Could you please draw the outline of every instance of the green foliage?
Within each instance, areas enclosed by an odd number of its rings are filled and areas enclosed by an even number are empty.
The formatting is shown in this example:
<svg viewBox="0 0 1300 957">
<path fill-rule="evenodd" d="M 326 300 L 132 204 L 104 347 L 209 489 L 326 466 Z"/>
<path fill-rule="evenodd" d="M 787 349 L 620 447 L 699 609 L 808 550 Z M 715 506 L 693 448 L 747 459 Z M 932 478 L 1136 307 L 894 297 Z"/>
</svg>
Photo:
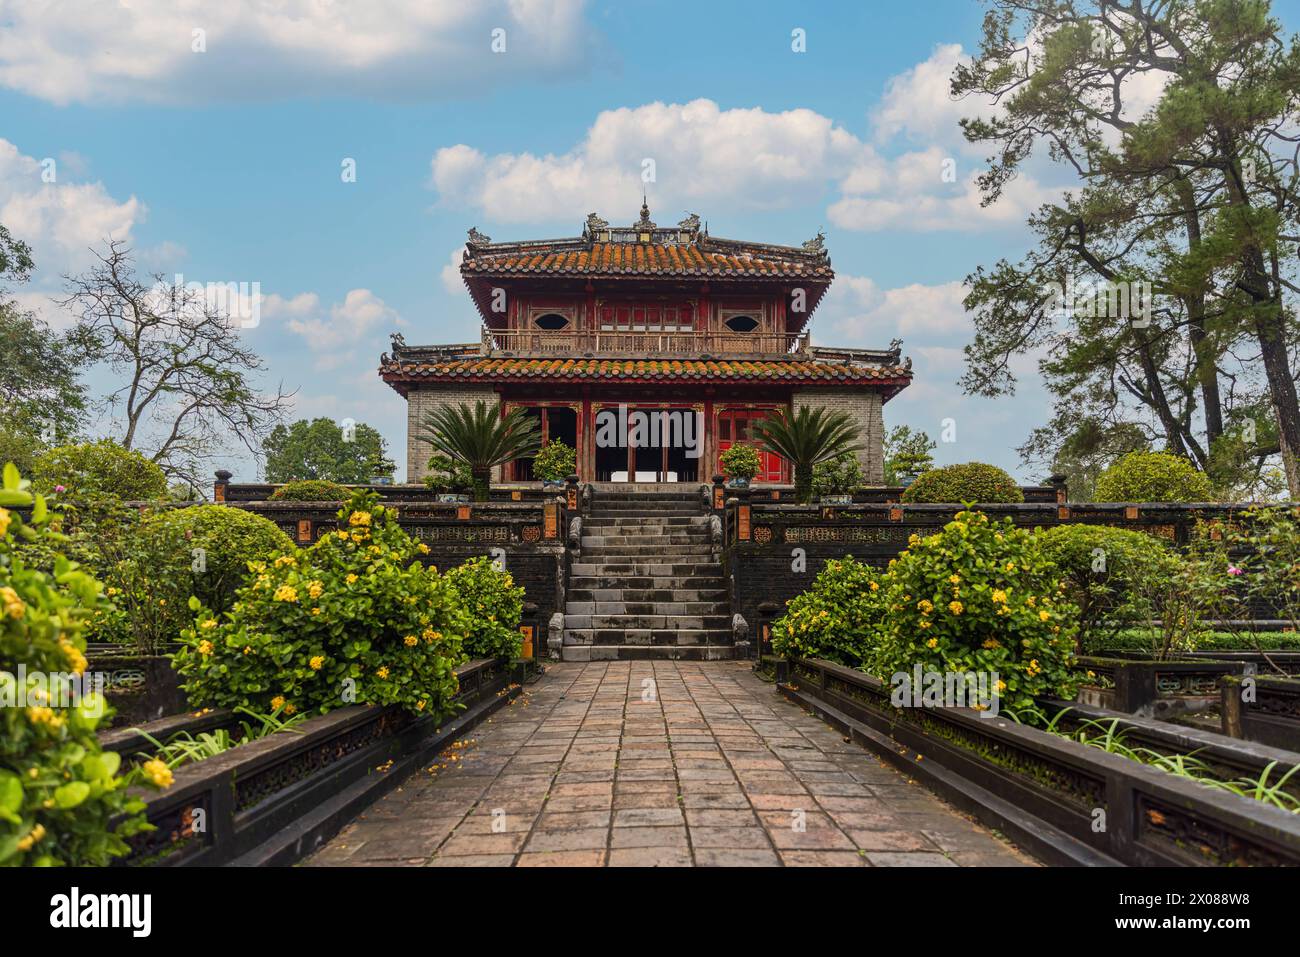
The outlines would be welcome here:
<svg viewBox="0 0 1300 957">
<path fill-rule="evenodd" d="M 73 500 L 91 496 L 112 496 L 124 501 L 156 501 L 164 499 L 168 493 L 167 477 L 159 466 L 139 453 L 125 448 L 109 438 L 95 442 L 55 447 L 40 454 L 33 464 L 33 485 L 47 494 L 62 486 L 61 498 Z"/>
<path fill-rule="evenodd" d="M 742 443 L 735 443 L 720 454 L 720 463 L 727 476 L 739 479 L 752 479 L 761 469 L 761 460 L 757 451 L 753 446 Z"/>
<path fill-rule="evenodd" d="M 37 450 L 47 445 L 70 442 L 79 433 L 87 405 L 86 389 L 80 381 L 80 374 L 88 360 L 88 340 L 79 326 L 65 332 L 56 332 L 40 319 L 0 296 L 0 418 L 6 438 L 0 438 L 0 462 L 19 461 L 11 452 L 21 437 L 36 448 L 27 448 L 25 456 L 28 467 Z M 0 247 L 0 263 L 5 255 Z"/>
<path fill-rule="evenodd" d="M 13 462 L 22 474 L 30 474 L 36 458 L 45 447 L 39 436 L 32 432 L 10 427 L 13 417 L 8 408 L 0 408 L 0 426 L 0 462 Z"/>
<path fill-rule="evenodd" d="M 369 484 L 376 478 L 392 476 L 395 466 L 387 454 L 386 441 L 376 429 L 364 423 L 355 423 L 349 440 L 342 426 L 327 418 L 321 417 L 310 421 L 305 419 L 275 426 L 263 442 L 262 449 L 265 456 L 265 478 L 267 482 L 280 483 L 314 480 L 343 484 Z"/>
<path fill-rule="evenodd" d="M 764 450 L 782 457 L 793 465 L 796 499 L 805 504 L 811 501 L 813 470 L 818 463 L 835 458 L 844 453 L 855 453 L 862 450 L 858 425 L 847 412 L 820 407 L 803 406 L 792 416 L 784 409 L 755 423 L 751 434 Z"/>
<path fill-rule="evenodd" d="M 541 448 L 534 458 L 532 467 L 533 473 L 538 479 L 549 481 L 559 481 L 565 479 L 576 471 L 576 450 L 559 439 L 552 439 Z"/>
<path fill-rule="evenodd" d="M 1195 649 L 1198 655 L 1216 651 L 1277 651 L 1300 652 L 1300 633 L 1285 631 L 1257 631 L 1247 634 L 1240 631 L 1212 630 L 1197 631 L 1195 638 Z M 1128 651 L 1149 652 L 1151 648 L 1151 633 L 1145 628 L 1121 630 L 1110 634 L 1096 633 L 1080 642 L 1080 655 L 1104 655 L 1109 652 Z"/>
<path fill-rule="evenodd" d="M 444 455 L 439 454 L 431 457 L 428 463 L 429 474 L 424 478 L 424 484 L 434 493 L 465 494 L 474 491 L 474 479 L 469 469 L 464 465 Z"/>
<path fill-rule="evenodd" d="M 901 477 L 905 474 L 915 476 L 934 468 L 932 453 L 937 444 L 923 431 L 913 432 L 906 424 L 887 430 L 883 443 L 884 463 L 884 481 L 887 486 L 895 486 L 901 483 Z"/>
<path fill-rule="evenodd" d="M 282 707 L 268 714 L 259 714 L 241 705 L 233 710 L 248 715 L 257 723 L 241 720 L 241 733 L 232 733 L 229 729 L 219 728 L 211 732 L 201 732 L 196 735 L 186 731 L 177 732 L 164 741 L 140 729 L 136 729 L 156 750 L 147 760 L 160 762 L 169 770 L 211 758 L 244 744 L 281 732 L 296 733 L 297 726 L 307 719 L 307 713 L 301 713 L 281 718 Z M 145 779 L 140 768 L 134 769 L 136 779 Z"/>
<path fill-rule="evenodd" d="M 55 549 L 60 536 L 50 528 L 52 517 L 42 496 L 32 493 L 11 462 L 4 470 L 0 506 L 0 695 L 7 705 L 0 708 L 0 866 L 104 865 L 127 852 L 126 838 L 149 827 L 141 813 L 144 803 L 126 794 L 117 754 L 101 751 L 95 731 L 110 713 L 101 695 L 91 692 L 74 701 L 67 699 L 68 681 L 86 670 L 84 630 L 90 618 L 103 604 L 98 581 L 61 555 L 52 575 L 30 567 L 14 542 L 41 539 Z M 10 508 L 31 508 L 30 524 Z M 18 667 L 26 669 L 25 685 L 18 686 Z"/>
<path fill-rule="evenodd" d="M 856 455 L 849 453 L 843 453 L 836 458 L 818 463 L 813 469 L 812 488 L 815 495 L 851 494 L 862 485 L 863 477 L 861 467 Z"/>
<path fill-rule="evenodd" d="M 874 569 L 849 557 L 827 562 L 809 589 L 787 602 L 787 612 L 774 622 L 772 629 L 772 648 L 777 655 L 798 658 L 822 658 L 852 667 L 858 667 L 873 655 L 883 621 L 882 579 Z"/>
<path fill-rule="evenodd" d="M 458 598 L 466 617 L 462 650 L 471 659 L 506 657 L 511 659 L 519 657 L 522 641 L 519 625 L 522 614 L 524 589 L 516 585 L 509 572 L 499 569 L 488 557 L 478 557 L 448 571 L 444 577 Z"/>
<path fill-rule="evenodd" d="M 887 681 L 896 673 L 910 674 L 918 663 L 924 671 L 997 673 L 1002 707 L 1027 708 L 1039 694 L 1073 699 L 1079 681 L 1072 654 L 1079 610 L 1067 599 L 1065 587 L 1033 533 L 1015 527 L 1009 518 L 996 524 L 981 512 L 961 511 L 939 533 L 923 538 L 913 535 L 906 550 L 891 562 L 882 584 L 886 614 L 879 642 L 865 669 Z"/>
<path fill-rule="evenodd" d="M 1024 501 L 1023 493 L 1012 477 L 996 466 L 978 462 L 972 462 L 941 467 L 924 472 L 902 494 L 902 501 L 909 503 L 949 504 L 954 503 L 1018 503 Z"/>
<path fill-rule="evenodd" d="M 1300 631 L 1300 508 L 1258 506 L 1240 513 L 1231 521 L 1216 519 L 1199 523 L 1193 538 L 1192 551 L 1208 570 L 1211 584 L 1206 590 L 1216 623 L 1237 635 L 1236 642 L 1243 647 L 1272 647 L 1277 633 L 1256 631 L 1252 625 L 1226 624 L 1253 621 L 1257 609 L 1266 609 L 1265 616 L 1283 621 L 1293 632 Z"/>
<path fill-rule="evenodd" d="M 418 439 L 431 445 L 434 451 L 468 468 L 473 478 L 475 498 L 479 501 L 487 501 L 491 469 L 516 459 L 534 456 L 540 445 L 540 429 L 538 423 L 526 415 L 522 409 L 516 409 L 504 417 L 500 416 L 498 408 L 481 399 L 472 407 L 467 404 L 445 405 L 424 414 L 417 435 Z"/>
<path fill-rule="evenodd" d="M 1214 501 L 1214 494 L 1209 479 L 1185 458 L 1162 452 L 1135 451 L 1129 453 L 1100 474 L 1096 482 L 1095 497 L 1098 502 L 1172 502 L 1177 503 Z"/>
<path fill-rule="evenodd" d="M 1146 637 L 1145 648 L 1164 658 L 1173 650 L 1190 650 L 1200 618 L 1178 624 L 1178 615 L 1196 604 L 1192 579 L 1198 569 L 1188 566 L 1188 561 L 1164 543 L 1143 532 L 1100 526 L 1073 524 L 1054 527 L 1037 533 L 1043 552 L 1058 569 L 1066 588 L 1066 597 L 1079 608 L 1079 647 L 1105 646 L 1110 637 L 1123 630 L 1139 629 Z"/>
<path fill-rule="evenodd" d="M 174 661 L 192 701 L 197 705 L 247 706 L 259 711 L 283 708 L 285 714 L 328 710 L 346 704 L 396 704 L 414 713 L 445 714 L 458 686 L 453 669 L 464 660 L 461 645 L 467 627 L 459 599 L 448 580 L 420 562 L 428 547 L 412 541 L 399 525 L 394 510 L 380 505 L 377 494 L 358 491 L 339 512 L 340 528 L 303 550 L 287 549 L 270 560 L 252 563 L 255 578 L 238 590 L 232 609 L 222 617 L 192 600 L 197 617 Z"/>
<path fill-rule="evenodd" d="M 344 502 L 351 496 L 351 491 L 343 485 L 336 482 L 323 480 L 302 480 L 289 482 L 277 488 L 269 499 L 275 501 L 310 502 Z"/>
</svg>

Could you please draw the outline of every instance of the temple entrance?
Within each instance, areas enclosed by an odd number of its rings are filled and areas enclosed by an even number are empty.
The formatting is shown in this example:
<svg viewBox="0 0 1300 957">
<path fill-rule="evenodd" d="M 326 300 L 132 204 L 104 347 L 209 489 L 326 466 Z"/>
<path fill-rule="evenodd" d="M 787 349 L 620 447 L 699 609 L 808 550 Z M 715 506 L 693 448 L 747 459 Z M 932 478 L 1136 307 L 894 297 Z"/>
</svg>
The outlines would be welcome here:
<svg viewBox="0 0 1300 957">
<path fill-rule="evenodd" d="M 704 447 L 703 416 L 694 408 L 616 404 L 602 404 L 594 408 L 595 480 L 600 482 L 663 483 L 699 482 L 702 470 L 700 465 Z"/>
<path fill-rule="evenodd" d="M 579 448 L 578 429 L 578 410 L 571 405 L 532 405 L 523 407 L 524 414 L 538 424 L 544 444 L 554 440 L 559 440 L 575 450 Z M 537 479 L 532 470 L 533 457 L 515 460 L 512 464 L 513 472 L 512 479 L 518 481 L 529 481 Z"/>
<path fill-rule="evenodd" d="M 766 417 L 770 411 L 765 409 L 721 409 L 717 415 L 717 450 L 719 458 L 717 465 L 719 472 L 723 472 L 720 455 L 734 444 L 739 443 L 754 445 L 751 433 L 753 423 Z M 754 482 L 777 483 L 785 481 L 784 460 L 779 456 L 759 450 L 760 470 L 754 478 Z"/>
</svg>

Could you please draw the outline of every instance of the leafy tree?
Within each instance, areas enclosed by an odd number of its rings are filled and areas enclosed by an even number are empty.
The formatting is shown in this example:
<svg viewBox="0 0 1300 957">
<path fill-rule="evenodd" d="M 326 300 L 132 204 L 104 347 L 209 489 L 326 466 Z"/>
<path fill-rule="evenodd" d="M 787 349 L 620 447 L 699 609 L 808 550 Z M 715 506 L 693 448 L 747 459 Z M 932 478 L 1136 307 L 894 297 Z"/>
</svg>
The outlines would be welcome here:
<svg viewBox="0 0 1300 957">
<path fill-rule="evenodd" d="M 802 406 L 793 416 L 783 409 L 755 423 L 751 435 L 765 451 L 781 456 L 793 465 L 796 498 L 802 503 L 811 502 L 813 470 L 818 463 L 835 458 L 844 453 L 855 453 L 862 449 L 857 424 L 847 412 L 819 407 Z"/>
<path fill-rule="evenodd" d="M 375 428 L 359 422 L 345 434 L 344 428 L 327 418 L 321 417 L 311 420 L 302 419 L 287 425 L 276 425 L 263 442 L 262 449 L 265 459 L 265 481 L 279 483 L 300 480 L 321 480 L 347 484 L 367 484 L 377 477 L 391 476 L 396 466 L 387 454 L 386 441 Z"/>
<path fill-rule="evenodd" d="M 1281 454 L 1293 498 L 1300 497 L 1300 413 L 1290 352 L 1297 335 L 1290 295 L 1297 291 L 1294 258 L 1280 254 L 1280 244 L 1300 235 L 1300 165 L 1292 119 L 1300 102 L 1300 46 L 1285 39 L 1263 0 L 1197 0 L 1154 4 L 1133 0 L 992 0 L 978 53 L 953 73 L 952 92 L 997 98 L 993 116 L 961 123 L 968 141 L 989 144 L 994 152 L 980 180 L 985 205 L 994 203 L 1038 146 L 1080 178 L 1082 188 L 1040 208 L 1029 220 L 1039 245 L 1018 264 L 1001 261 L 968 277 L 968 304 L 977 325 L 963 384 L 969 392 L 994 396 L 1013 392 L 1012 357 L 1034 352 L 1069 429 L 1089 418 L 1111 429 L 1135 423 L 1154 444 L 1206 468 L 1235 408 L 1263 401 L 1278 426 L 1278 443 L 1271 450 L 1258 439 L 1267 432 L 1256 424 L 1253 455 Z M 1114 291 L 1149 282 L 1151 309 L 1086 309 L 1059 294 L 1076 280 Z M 1160 90 L 1155 106 L 1146 108 L 1153 90 Z"/>
<path fill-rule="evenodd" d="M 445 405 L 424 414 L 417 437 L 432 446 L 435 452 L 467 467 L 473 477 L 475 500 L 487 501 L 491 469 L 515 459 L 531 457 L 538 451 L 541 440 L 539 425 L 517 408 L 503 418 L 496 407 L 480 399 L 472 408 L 467 404 Z"/>
<path fill-rule="evenodd" d="M 899 425 L 887 431 L 883 441 L 884 461 L 884 481 L 887 486 L 897 486 L 900 474 L 918 475 L 932 468 L 934 464 L 931 454 L 937 445 L 924 431 L 913 432 L 907 425 Z"/>
<path fill-rule="evenodd" d="M 118 440 L 124 448 L 141 451 L 170 475 L 198 485 L 207 463 L 233 440 L 256 454 L 262 439 L 280 419 L 292 395 L 279 390 L 263 394 L 254 378 L 264 367 L 263 359 L 241 342 L 239 332 L 220 303 L 210 301 L 203 291 L 169 282 L 158 273 L 149 287 L 138 278 L 128 249 L 111 239 L 87 273 L 67 279 L 68 292 L 61 304 L 78 312 L 98 358 L 118 376 L 120 384 L 107 396 L 108 406 L 120 415 Z"/>
<path fill-rule="evenodd" d="M 32 484 L 45 494 L 63 488 L 63 497 L 74 500 L 107 496 L 124 501 L 147 501 L 164 499 L 168 494 L 167 477 L 159 466 L 139 453 L 125 449 L 111 439 L 102 439 L 96 442 L 54 447 L 36 457 L 32 472 Z"/>
</svg>

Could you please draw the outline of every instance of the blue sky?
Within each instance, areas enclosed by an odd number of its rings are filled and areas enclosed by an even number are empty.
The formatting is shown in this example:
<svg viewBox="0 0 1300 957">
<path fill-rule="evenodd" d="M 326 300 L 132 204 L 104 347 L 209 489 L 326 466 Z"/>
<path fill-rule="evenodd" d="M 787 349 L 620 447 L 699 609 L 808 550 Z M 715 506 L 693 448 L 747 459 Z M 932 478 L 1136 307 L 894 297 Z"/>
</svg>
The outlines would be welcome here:
<svg viewBox="0 0 1300 957">
<path fill-rule="evenodd" d="M 268 361 L 268 379 L 298 390 L 295 416 L 351 417 L 380 427 L 400 460 L 405 443 L 404 404 L 373 372 L 392 330 L 414 343 L 476 340 L 478 320 L 454 272 L 453 259 L 471 225 L 498 239 L 575 235 L 591 210 L 618 224 L 636 218 L 644 158 L 655 161 L 655 181 L 645 184 L 653 216 L 662 224 L 695 210 L 718 236 L 797 244 L 823 228 L 839 280 L 814 318 L 815 341 L 881 347 L 898 335 L 915 364 L 916 384 L 886 407 L 887 425 L 906 423 L 938 435 L 944 417 L 957 420 L 957 442 L 939 446 L 939 461 L 991 460 L 1028 479 L 1013 449 L 1049 412 L 1030 363 L 1017 399 L 964 398 L 955 384 L 970 326 L 960 310 L 960 280 L 975 267 L 1025 250 L 1024 214 L 1065 182 L 1049 167 L 1035 167 L 994 210 L 979 210 L 972 182 L 982 155 L 961 142 L 955 119 L 981 107 L 948 101 L 945 77 L 977 39 L 983 7 L 974 0 L 801 4 L 714 2 L 408 4 L 386 0 L 352 6 L 289 2 L 277 10 L 252 2 L 89 4 L 70 17 L 67 4 L 0 1 L 0 221 L 35 248 L 39 270 L 19 297 L 55 322 L 63 321 L 47 302 L 62 273 L 85 269 L 89 247 L 110 234 L 130 241 L 142 267 L 201 281 L 261 283 L 262 324 L 244 333 Z M 253 479 L 253 462 L 232 453 L 237 478 Z M 356 160 L 356 183 L 340 179 L 345 157 Z M 58 164 L 55 184 L 39 178 L 46 158 Z M 806 31 L 806 53 L 791 50 L 795 29 Z M 496 28 L 505 29 L 505 52 L 490 49 Z M 943 181 L 946 159 L 954 162 L 956 182 Z M 1288 25 L 1299 18 L 1274 4 Z"/>
</svg>

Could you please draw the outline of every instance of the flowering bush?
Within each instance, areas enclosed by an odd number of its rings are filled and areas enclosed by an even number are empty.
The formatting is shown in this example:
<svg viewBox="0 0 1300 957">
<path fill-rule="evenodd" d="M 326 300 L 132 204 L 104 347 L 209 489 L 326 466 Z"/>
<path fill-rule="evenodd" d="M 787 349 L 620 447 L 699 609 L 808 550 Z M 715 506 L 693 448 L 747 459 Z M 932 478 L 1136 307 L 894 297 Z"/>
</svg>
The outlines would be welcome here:
<svg viewBox="0 0 1300 957">
<path fill-rule="evenodd" d="M 105 865 L 128 850 L 125 838 L 149 828 L 142 814 L 143 802 L 127 796 L 117 753 L 102 752 L 95 731 L 111 713 L 100 694 L 69 695 L 69 682 L 86 671 L 84 629 L 88 620 L 103 603 L 98 581 L 62 555 L 57 558 L 52 576 L 27 565 L 14 541 L 57 543 L 60 536 L 48 528 L 52 518 L 41 495 L 32 494 L 11 462 L 4 469 L 0 506 L 32 508 L 30 525 L 6 507 L 0 507 L 0 704 L 0 865 Z M 110 827 L 110 820 L 120 814 L 122 819 Z M 27 676 L 19 684 L 20 666 Z"/>
<path fill-rule="evenodd" d="M 110 439 L 104 439 L 97 442 L 54 447 L 44 452 L 35 459 L 32 472 L 33 485 L 45 493 L 61 490 L 66 498 L 77 499 L 88 496 L 109 495 L 124 501 L 150 501 L 164 499 L 169 491 L 166 475 L 157 464 L 135 451 L 126 449 Z"/>
<path fill-rule="evenodd" d="M 515 585 L 512 577 L 507 571 L 501 570 L 488 558 L 480 556 L 446 572 L 445 578 L 459 599 L 466 617 L 462 649 L 470 659 L 503 657 L 516 658 L 520 655 L 522 638 L 518 629 L 522 613 L 524 589 Z"/>
<path fill-rule="evenodd" d="M 751 445 L 735 443 L 720 454 L 720 462 L 727 476 L 740 479 L 752 479 L 760 470 L 762 466 L 760 457 L 756 449 Z"/>
<path fill-rule="evenodd" d="M 276 489 L 269 498 L 274 501 L 307 502 L 345 502 L 350 496 L 350 490 L 344 485 L 336 482 L 324 480 L 300 480 L 288 482 Z"/>
<path fill-rule="evenodd" d="M 533 460 L 532 469 L 533 473 L 538 479 L 550 481 L 561 481 L 576 472 L 576 450 L 559 439 L 553 439 L 545 444 L 537 453 Z"/>
<path fill-rule="evenodd" d="M 858 666 L 872 654 L 883 619 L 883 589 L 879 575 L 874 569 L 849 557 L 827 562 L 809 590 L 787 602 L 787 612 L 774 623 L 772 631 L 773 652 L 781 656 L 801 658 L 822 658 L 850 666 Z"/>
<path fill-rule="evenodd" d="M 453 669 L 464 660 L 460 645 L 467 626 L 457 595 L 446 578 L 419 562 L 428 547 L 412 541 L 400 527 L 394 511 L 379 504 L 377 494 L 358 491 L 338 513 L 341 527 L 302 551 L 291 547 L 251 566 L 255 577 L 237 591 L 231 611 L 221 616 L 195 599 L 190 606 L 198 613 L 174 662 L 195 705 L 248 706 L 261 713 L 283 707 L 283 712 L 324 711 L 346 703 L 397 704 L 415 713 L 443 713 L 458 687 Z"/>
<path fill-rule="evenodd" d="M 1035 695 L 1052 695 L 1072 700 L 1079 684 L 1072 653 L 1079 609 L 1068 601 L 1059 574 L 1041 549 L 1032 532 L 1014 527 L 1009 518 L 997 524 L 978 511 L 962 511 L 938 533 L 925 538 L 913 535 L 906 550 L 891 562 L 883 583 L 886 614 L 880 641 L 865 669 L 887 681 L 896 673 L 910 673 L 918 663 L 925 672 L 997 672 L 1001 706 L 1017 709 L 1030 706 Z"/>
<path fill-rule="evenodd" d="M 1210 479 L 1186 459 L 1170 453 L 1135 451 L 1127 454 L 1100 474 L 1096 483 L 1094 496 L 1097 502 L 1208 502 L 1215 499 Z"/>
<path fill-rule="evenodd" d="M 909 503 L 1018 503 L 1024 501 L 1023 493 L 1009 474 L 995 466 L 978 462 L 971 462 L 940 467 L 928 470 L 915 479 L 902 494 L 902 501 Z"/>
</svg>

